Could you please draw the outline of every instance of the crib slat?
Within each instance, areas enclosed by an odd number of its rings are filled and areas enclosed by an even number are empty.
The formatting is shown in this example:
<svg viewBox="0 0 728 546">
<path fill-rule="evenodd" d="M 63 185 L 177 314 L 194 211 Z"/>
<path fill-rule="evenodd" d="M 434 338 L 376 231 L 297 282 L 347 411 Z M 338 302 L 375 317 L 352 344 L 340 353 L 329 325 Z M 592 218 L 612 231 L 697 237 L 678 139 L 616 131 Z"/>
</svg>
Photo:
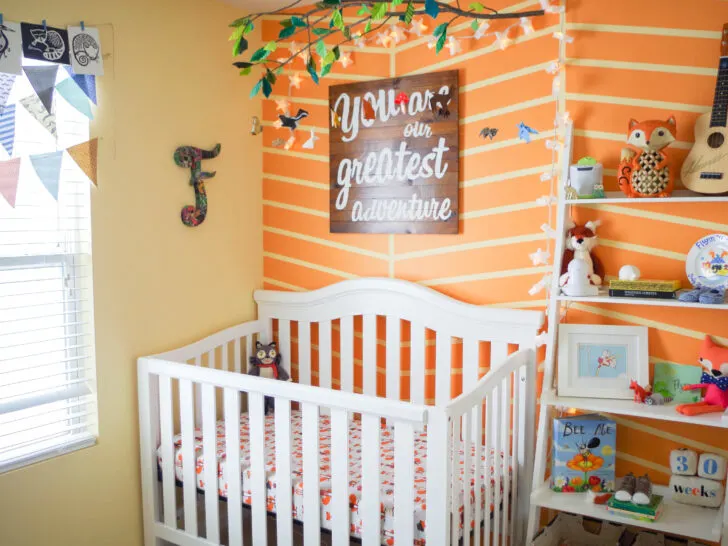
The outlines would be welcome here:
<svg viewBox="0 0 728 546">
<path fill-rule="evenodd" d="M 462 376 L 463 391 L 466 391 L 466 386 L 471 386 L 476 384 L 479 378 L 479 340 L 472 338 L 463 338 L 463 345 Z M 474 438 L 477 432 L 473 427 L 472 436 Z M 475 427 L 475 421 L 470 419 L 471 426 Z"/>
<path fill-rule="evenodd" d="M 401 509 L 395 510 L 394 531 L 395 544 L 413 544 L 414 538 L 414 468 L 413 464 L 414 450 L 414 427 L 409 423 L 396 422 L 394 431 L 395 453 L 394 457 L 395 473 L 394 493 L 395 503 Z"/>
<path fill-rule="evenodd" d="M 473 479 L 471 466 L 472 462 L 471 457 L 471 437 L 473 432 L 470 417 L 470 413 L 466 412 L 462 418 L 463 458 L 463 474 L 462 487 L 464 514 L 463 519 L 463 546 L 468 546 L 470 543 L 470 535 L 472 516 L 471 509 L 471 480 Z"/>
<path fill-rule="evenodd" d="M 411 321 L 410 326 L 411 331 L 410 336 L 410 401 L 417 404 L 425 404 L 425 330 L 422 324 L 416 321 Z"/>
<path fill-rule="evenodd" d="M 449 539 L 450 511 L 449 499 L 450 467 L 449 463 L 450 447 L 450 429 L 448 419 L 444 412 L 436 411 L 428 415 L 427 434 L 427 451 L 426 474 L 429 478 L 427 482 L 427 501 L 425 527 L 426 531 L 426 540 L 428 544 L 446 545 Z"/>
<path fill-rule="evenodd" d="M 485 544 L 490 546 L 491 522 L 491 505 L 493 501 L 492 479 L 495 461 L 493 448 L 494 448 L 492 439 L 494 427 L 493 406 L 493 391 L 486 397 L 485 432 L 485 451 L 484 449 L 485 462 L 483 471 L 485 483 L 485 504 L 483 517 L 485 523 L 484 532 Z"/>
<path fill-rule="evenodd" d="M 302 430 L 303 436 L 302 440 L 303 462 L 303 502 L 304 546 L 316 546 L 320 544 L 320 480 L 319 441 L 319 407 L 314 404 L 303 402 L 302 407 Z"/>
<path fill-rule="evenodd" d="M 459 532 L 459 497 L 460 485 L 459 481 L 460 475 L 460 444 L 461 422 L 459 417 L 452 418 L 452 433 L 451 442 L 452 448 L 450 477 L 451 475 L 450 490 L 450 498 L 451 502 L 450 511 L 452 515 L 451 530 L 451 544 L 458 544 Z"/>
<path fill-rule="evenodd" d="M 507 546 L 507 539 L 510 527 L 509 524 L 510 483 L 509 468 L 510 450 L 511 416 L 510 404 L 511 402 L 511 376 L 510 374 L 503 379 L 501 388 L 502 424 L 502 430 L 501 445 L 503 453 L 502 462 L 503 488 L 503 513 L 502 542 L 503 546 Z"/>
<path fill-rule="evenodd" d="M 400 334 L 400 321 L 399 317 L 393 316 L 386 316 L 386 398 L 400 401 L 400 381 L 401 377 L 400 358 L 400 349 L 401 345 Z"/>
<path fill-rule="evenodd" d="M 472 409 L 472 417 L 474 434 L 473 439 L 475 449 L 474 454 L 475 471 L 474 480 L 474 515 L 475 526 L 474 541 L 474 546 L 480 546 L 481 541 L 480 524 L 483 519 L 482 501 L 483 497 L 481 489 L 482 485 L 481 474 L 483 470 L 483 464 L 481 460 L 483 455 L 482 444 L 482 410 L 483 406 L 480 402 L 476 407 Z"/>
<path fill-rule="evenodd" d="M 203 441 L 204 475 L 203 473 L 205 496 L 206 533 L 207 540 L 216 544 L 220 542 L 218 494 L 218 473 L 216 451 L 217 434 L 216 427 L 216 404 L 215 387 L 208 384 L 202 384 L 203 425 Z M 222 362 L 226 362 L 225 357 Z"/>
<path fill-rule="evenodd" d="M 490 365 L 492 371 L 504 364 L 508 356 L 508 344 L 504 342 L 497 342 L 493 341 L 495 342 L 491 342 L 491 354 L 490 356 L 491 360 Z"/>
<path fill-rule="evenodd" d="M 267 542 L 267 507 L 265 457 L 259 455 L 265 453 L 265 429 L 264 394 L 257 392 L 248 392 L 249 433 L 249 445 L 251 456 L 251 492 L 252 532 L 253 546 L 265 546 Z"/>
<path fill-rule="evenodd" d="M 229 541 L 229 546 L 243 546 L 242 494 L 242 481 L 240 463 L 240 398 L 239 393 L 236 389 L 224 388 L 224 413 L 226 448 L 226 472 L 225 479 L 228 485 L 227 498 Z"/>
<path fill-rule="evenodd" d="M 200 384 L 195 384 L 193 388 L 194 388 L 194 422 L 196 427 L 201 427 L 202 421 L 201 396 Z M 202 356 L 197 356 L 195 359 L 195 366 L 202 367 Z"/>
<path fill-rule="evenodd" d="M 336 440 L 331 442 L 331 466 L 332 474 L 331 478 L 332 496 L 330 504 L 332 515 L 332 537 L 334 546 L 349 546 L 349 529 L 350 517 L 348 493 L 348 416 L 347 411 L 339 409 L 331 409 L 331 438 Z"/>
<path fill-rule="evenodd" d="M 180 410 L 180 426 L 182 439 L 181 452 L 182 450 L 183 493 L 185 532 L 197 536 L 196 487 L 197 483 L 196 470 L 196 457 L 193 416 L 193 383 L 187 379 L 179 379 Z"/>
<path fill-rule="evenodd" d="M 172 397 L 171 378 L 167 376 L 159 376 L 160 430 L 162 453 L 163 504 L 164 512 L 164 521 L 167 526 L 177 530 L 176 517 L 175 464 L 173 432 Z"/>
<path fill-rule="evenodd" d="M 451 338 L 449 334 L 437 330 L 436 337 L 436 405 L 445 405 L 451 398 Z"/>
<path fill-rule="evenodd" d="M 354 378 L 353 345 L 354 336 L 353 321 L 353 316 L 344 316 L 340 318 L 340 350 L 341 354 L 340 359 L 341 390 L 347 392 L 353 392 Z"/>
<path fill-rule="evenodd" d="M 222 360 L 222 365 L 221 369 L 225 371 L 230 371 L 229 360 L 229 343 L 225 342 L 222 346 L 222 352 L 221 356 Z"/>
<path fill-rule="evenodd" d="M 500 410 L 493 412 L 493 417 L 488 417 L 494 426 L 492 447 L 494 451 L 493 463 L 494 471 L 494 503 L 493 522 L 494 544 L 499 544 L 501 530 L 500 505 L 502 500 L 501 485 L 502 461 L 501 452 L 503 448 L 501 441 L 501 429 L 503 425 L 502 418 Z M 502 396 L 499 386 L 492 391 L 493 403 L 493 408 L 500 408 Z"/>
<path fill-rule="evenodd" d="M 233 368 L 236 373 L 241 373 L 242 367 L 241 342 L 241 338 L 236 338 L 234 341 L 234 359 Z"/>
<path fill-rule="evenodd" d="M 520 421 L 519 407 L 520 401 L 520 391 L 519 378 L 520 370 L 516 370 L 513 374 L 513 392 L 512 397 L 513 419 L 511 437 L 512 435 L 511 462 L 511 475 L 510 482 L 512 483 L 510 504 L 512 508 L 510 522 L 510 530 L 511 542 L 514 543 L 518 538 L 516 535 L 516 522 L 518 511 L 519 502 L 518 493 L 518 464 Z"/>
<path fill-rule="evenodd" d="M 288 399 L 275 398 L 275 424 L 276 476 L 276 513 L 277 535 L 280 544 L 293 544 L 292 525 L 292 508 L 291 451 L 291 404 Z"/>
<path fill-rule="evenodd" d="M 245 337 L 246 343 L 246 360 L 242 364 L 242 368 L 243 372 L 248 371 L 249 361 L 250 357 L 253 356 L 254 340 L 253 335 L 249 335 Z"/>
<path fill-rule="evenodd" d="M 319 386 L 330 389 L 332 384 L 332 325 L 330 320 L 326 320 L 319 323 L 319 340 L 318 344 L 319 350 Z"/>
<path fill-rule="evenodd" d="M 380 418 L 365 413 L 361 418 L 362 430 L 362 494 L 360 504 L 362 520 L 362 546 L 379 546 L 381 542 L 380 484 L 380 469 L 379 465 L 380 453 Z"/>
<path fill-rule="evenodd" d="M 376 396 L 377 392 L 377 369 L 376 354 L 377 344 L 376 321 L 376 315 L 367 314 L 363 316 L 363 393 Z"/>
<path fill-rule="evenodd" d="M 218 365 L 216 355 L 216 348 L 213 348 L 207 352 L 208 358 L 208 368 L 213 369 L 218 369 Z"/>
<path fill-rule="evenodd" d="M 291 358 L 290 327 L 290 321 L 285 319 L 278 319 L 278 343 L 279 353 L 281 356 L 281 363 L 283 367 L 287 372 L 291 373 Z"/>
<path fill-rule="evenodd" d="M 311 352 L 310 341 L 311 337 L 310 332 L 310 322 L 298 321 L 298 354 L 299 384 L 311 385 Z"/>
</svg>

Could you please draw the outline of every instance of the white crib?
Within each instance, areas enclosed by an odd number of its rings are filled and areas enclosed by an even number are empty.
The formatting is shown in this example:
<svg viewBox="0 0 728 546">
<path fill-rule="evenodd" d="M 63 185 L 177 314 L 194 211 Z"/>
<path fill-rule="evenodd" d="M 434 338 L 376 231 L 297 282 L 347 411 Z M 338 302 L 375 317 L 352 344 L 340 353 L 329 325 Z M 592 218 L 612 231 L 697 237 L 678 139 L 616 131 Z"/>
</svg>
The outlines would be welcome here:
<svg viewBox="0 0 728 546">
<path fill-rule="evenodd" d="M 355 535 L 364 546 L 425 544 L 429 546 L 458 545 L 521 544 L 528 513 L 533 456 L 536 391 L 535 338 L 544 318 L 541 312 L 480 307 L 463 303 L 418 285 L 393 279 L 363 279 L 344 282 L 307 293 L 255 291 L 259 320 L 229 328 L 190 345 L 162 354 L 139 358 L 138 367 L 143 509 L 146 546 L 174 543 L 184 546 L 294 544 L 319 545 L 323 535 L 335 545 L 350 544 L 354 509 L 361 527 Z M 297 344 L 297 382 L 284 382 L 245 375 L 246 363 L 256 339 L 266 342 L 276 337 L 285 368 L 291 370 L 291 354 Z M 426 438 L 426 503 L 416 503 L 413 487 L 415 438 Z M 393 451 L 393 488 L 393 505 L 383 511 L 380 471 L 383 435 Z M 352 422 L 361 432 L 360 482 L 350 484 L 349 441 Z M 275 477 L 271 480 L 264 456 L 267 423 L 273 427 Z M 409 401 L 401 400 L 401 351 L 409 350 Z M 462 361 L 462 394 L 451 400 L 452 364 Z M 241 462 L 241 411 L 245 418 L 249 468 Z M 330 454 L 319 445 L 323 418 L 330 427 Z M 377 395 L 377 366 L 386 370 L 386 397 Z M 275 397 L 274 418 L 264 416 L 264 396 Z M 294 475 L 293 438 L 300 440 L 300 469 Z M 434 373 L 434 406 L 426 400 L 426 385 Z M 292 433 L 293 413 L 300 415 L 301 429 Z M 352 485 L 362 490 L 353 505 L 349 495 Z M 293 511 L 295 491 L 301 492 L 301 509 Z M 322 449 L 330 463 L 322 480 Z M 361 373 L 362 394 L 355 392 L 355 376 Z M 328 506 L 324 522 L 321 513 L 324 488 Z M 318 360 L 318 374 L 312 373 L 312 348 Z M 317 323 L 318 339 L 311 343 L 311 326 Z M 492 479 L 482 479 L 480 469 L 492 470 Z M 383 345 L 384 360 L 378 364 L 377 347 Z M 417 510 L 425 512 L 424 522 L 414 520 Z M 434 366 L 426 367 L 427 353 L 434 356 Z M 409 341 L 402 341 L 405 328 L 409 327 Z M 383 536 L 383 520 L 392 526 Z M 488 372 L 479 379 L 481 366 Z"/>
</svg>

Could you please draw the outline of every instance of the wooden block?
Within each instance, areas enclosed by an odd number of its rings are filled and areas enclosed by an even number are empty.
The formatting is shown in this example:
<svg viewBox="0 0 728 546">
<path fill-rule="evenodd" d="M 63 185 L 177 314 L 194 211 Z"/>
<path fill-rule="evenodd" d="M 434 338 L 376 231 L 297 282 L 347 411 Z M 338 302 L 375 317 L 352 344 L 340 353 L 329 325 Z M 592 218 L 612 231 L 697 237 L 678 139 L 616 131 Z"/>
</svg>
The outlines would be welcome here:
<svg viewBox="0 0 728 546">
<path fill-rule="evenodd" d="M 723 499 L 724 489 L 722 483 L 712 480 L 697 477 L 687 476 L 673 475 L 670 480 L 670 487 L 673 501 L 681 503 L 716 508 L 720 507 Z"/>
<path fill-rule="evenodd" d="M 672 474 L 695 476 L 697 472 L 698 456 L 695 451 L 683 448 L 671 451 L 670 456 L 670 466 Z"/>
<path fill-rule="evenodd" d="M 700 455 L 698 467 L 698 476 L 709 479 L 718 481 L 722 481 L 726 476 L 727 461 L 725 457 L 716 454 L 704 453 Z"/>
</svg>

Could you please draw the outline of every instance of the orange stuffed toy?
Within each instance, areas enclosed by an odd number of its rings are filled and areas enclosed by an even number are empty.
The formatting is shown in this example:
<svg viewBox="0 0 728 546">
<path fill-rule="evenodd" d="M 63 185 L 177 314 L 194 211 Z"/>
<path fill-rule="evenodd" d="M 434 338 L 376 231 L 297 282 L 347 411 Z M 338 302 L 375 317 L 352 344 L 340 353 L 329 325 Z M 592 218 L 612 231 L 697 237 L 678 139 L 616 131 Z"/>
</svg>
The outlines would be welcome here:
<svg viewBox="0 0 728 546">
<path fill-rule="evenodd" d="M 715 413 L 722 412 L 728 408 L 728 349 L 715 344 L 707 335 L 699 352 L 699 361 L 704 370 L 699 384 L 684 385 L 682 390 L 703 390 L 704 396 L 701 402 L 677 405 L 676 410 L 681 414 L 691 416 L 709 413 Z"/>
<path fill-rule="evenodd" d="M 628 147 L 622 149 L 621 158 L 618 168 L 618 182 L 620 188 L 627 197 L 668 197 L 672 194 L 674 179 L 674 170 L 670 164 L 670 158 L 663 150 L 675 141 L 676 127 L 676 121 L 674 116 L 670 116 L 666 121 L 652 120 L 639 122 L 631 118 L 629 124 Z"/>
</svg>

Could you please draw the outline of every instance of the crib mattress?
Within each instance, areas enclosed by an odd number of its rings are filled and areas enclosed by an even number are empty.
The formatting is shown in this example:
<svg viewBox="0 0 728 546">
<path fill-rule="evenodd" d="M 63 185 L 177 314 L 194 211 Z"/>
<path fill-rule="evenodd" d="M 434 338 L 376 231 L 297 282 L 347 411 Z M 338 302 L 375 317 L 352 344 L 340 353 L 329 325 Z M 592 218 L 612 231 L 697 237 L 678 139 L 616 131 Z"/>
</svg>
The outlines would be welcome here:
<svg viewBox="0 0 728 546">
<path fill-rule="evenodd" d="M 382 544 L 393 544 L 394 526 L 394 435 L 393 427 L 382 427 L 380 447 L 380 485 Z M 361 423 L 357 420 L 351 420 L 348 427 L 349 441 L 349 501 L 351 513 L 350 530 L 352 536 L 361 537 L 362 522 L 358 507 L 362 489 L 361 476 Z M 426 473 L 427 439 L 425 431 L 415 431 L 413 462 L 414 467 L 415 531 L 415 546 L 425 546 Z M 331 425 L 329 416 L 322 415 L 319 420 L 321 520 L 322 527 L 330 530 L 332 516 L 329 506 L 331 499 Z M 300 410 L 293 410 L 291 419 L 292 441 L 292 460 L 293 516 L 295 520 L 303 521 L 302 419 Z M 265 446 L 264 450 L 267 490 L 267 510 L 274 513 L 276 496 L 275 438 L 274 415 L 268 415 L 265 419 Z M 240 421 L 240 440 L 243 502 L 248 505 L 252 503 L 248 413 L 242 413 Z M 498 464 L 498 477 L 493 463 L 492 450 L 488 459 L 483 455 L 477 466 L 481 476 L 481 507 L 485 507 L 485 480 L 487 475 L 491 483 L 491 500 L 488 513 L 494 509 L 492 500 L 497 480 L 502 492 L 503 476 L 502 466 Z M 223 421 L 218 421 L 216 429 L 217 441 L 216 461 L 218 480 L 218 492 L 221 497 L 227 497 L 225 438 Z M 194 429 L 195 440 L 197 487 L 203 489 L 205 463 L 202 445 L 202 430 Z M 175 475 L 178 481 L 183 481 L 181 434 L 174 436 Z M 461 495 L 459 499 L 460 533 L 462 537 L 464 503 Z M 464 479 L 463 451 L 461 446 L 460 469 L 460 481 Z M 471 506 L 474 506 L 474 481 L 470 481 Z M 473 448 L 471 452 L 471 472 L 476 465 Z M 161 446 L 157 451 L 158 461 L 162 464 Z"/>
</svg>

